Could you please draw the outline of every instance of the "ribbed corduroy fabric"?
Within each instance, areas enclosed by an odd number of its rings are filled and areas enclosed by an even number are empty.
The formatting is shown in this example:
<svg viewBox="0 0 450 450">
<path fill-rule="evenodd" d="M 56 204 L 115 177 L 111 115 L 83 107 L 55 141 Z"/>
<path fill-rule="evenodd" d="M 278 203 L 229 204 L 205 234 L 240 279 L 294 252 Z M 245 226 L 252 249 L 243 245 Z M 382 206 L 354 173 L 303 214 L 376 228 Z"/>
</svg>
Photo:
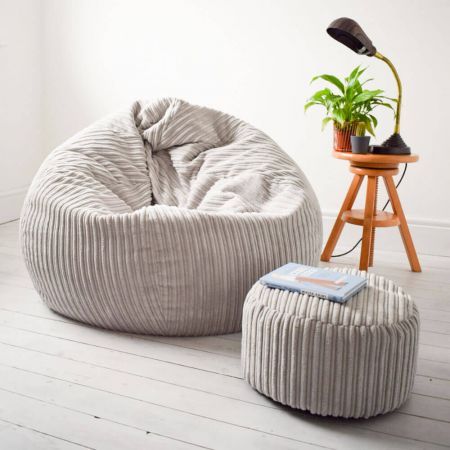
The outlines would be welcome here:
<svg viewBox="0 0 450 450">
<path fill-rule="evenodd" d="M 244 377 L 255 389 L 278 402 L 316 414 L 350 418 L 366 418 L 391 411 L 397 408 L 405 401 L 413 386 L 418 346 L 419 320 L 418 310 L 409 295 L 387 278 L 343 268 L 342 272 L 368 276 L 368 287 L 344 304 L 337 303 L 283 290 L 272 289 L 256 283 L 249 293 L 244 304 L 242 350 L 242 360 Z"/>
<path fill-rule="evenodd" d="M 100 121 L 79 133 L 50 154 L 35 177 L 25 201 L 21 221 L 21 235 L 23 254 L 35 287 L 50 308 L 71 318 L 105 328 L 158 335 L 202 335 L 240 331 L 243 301 L 252 284 L 263 274 L 286 262 L 295 261 L 311 264 L 317 263 L 322 237 L 320 212 L 314 192 L 300 169 L 270 138 L 247 123 L 223 113 L 175 99 L 164 99 L 152 103 L 136 102 L 127 110 Z"/>
</svg>

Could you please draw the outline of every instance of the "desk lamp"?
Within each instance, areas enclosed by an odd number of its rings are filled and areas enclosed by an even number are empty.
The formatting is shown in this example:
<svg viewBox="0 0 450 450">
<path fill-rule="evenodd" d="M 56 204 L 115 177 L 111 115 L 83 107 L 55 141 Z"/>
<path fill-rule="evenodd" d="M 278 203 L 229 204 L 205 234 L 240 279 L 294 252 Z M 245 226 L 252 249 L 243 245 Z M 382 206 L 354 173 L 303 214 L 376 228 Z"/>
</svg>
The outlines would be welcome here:
<svg viewBox="0 0 450 450">
<path fill-rule="evenodd" d="M 336 40 L 349 48 L 358 54 L 365 55 L 370 57 L 374 56 L 383 61 L 389 66 L 397 82 L 398 92 L 394 132 L 387 140 L 380 145 L 375 145 L 371 147 L 371 152 L 377 154 L 385 154 L 402 155 L 411 153 L 410 149 L 405 143 L 400 135 L 400 118 L 402 94 L 402 87 L 400 79 L 394 66 L 390 60 L 377 51 L 372 42 L 356 21 L 346 17 L 337 19 L 331 23 L 327 29 L 327 33 Z"/>
</svg>

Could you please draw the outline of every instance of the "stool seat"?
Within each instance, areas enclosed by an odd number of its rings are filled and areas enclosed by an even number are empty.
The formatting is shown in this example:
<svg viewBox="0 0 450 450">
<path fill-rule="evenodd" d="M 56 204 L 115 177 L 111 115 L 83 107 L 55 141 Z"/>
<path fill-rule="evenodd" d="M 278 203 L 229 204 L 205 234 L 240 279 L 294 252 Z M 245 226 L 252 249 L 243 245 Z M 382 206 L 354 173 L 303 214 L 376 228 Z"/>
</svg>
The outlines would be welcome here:
<svg viewBox="0 0 450 450">
<path fill-rule="evenodd" d="M 398 226 L 400 222 L 398 216 L 390 212 L 382 211 L 377 210 L 373 217 L 372 227 L 387 227 Z M 345 211 L 342 215 L 342 221 L 356 225 L 364 226 L 364 210 L 358 209 Z"/>
<path fill-rule="evenodd" d="M 419 326 L 419 313 L 414 303 L 406 292 L 390 280 L 383 277 L 351 269 L 332 269 L 340 272 L 367 277 L 368 286 L 343 305 L 309 295 L 275 289 L 256 283 L 248 294 L 244 305 L 243 322 L 242 360 L 244 377 L 256 390 L 278 402 L 316 414 L 350 418 L 369 417 L 388 412 L 397 408 L 405 401 L 411 390 L 414 379 L 417 355 Z"/>
</svg>

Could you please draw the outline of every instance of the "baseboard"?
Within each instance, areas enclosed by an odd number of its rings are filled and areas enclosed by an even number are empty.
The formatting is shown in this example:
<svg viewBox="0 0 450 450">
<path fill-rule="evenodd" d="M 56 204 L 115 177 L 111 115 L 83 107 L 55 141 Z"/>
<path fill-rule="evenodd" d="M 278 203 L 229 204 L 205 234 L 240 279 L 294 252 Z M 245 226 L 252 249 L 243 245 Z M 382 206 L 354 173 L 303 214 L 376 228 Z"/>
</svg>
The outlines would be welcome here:
<svg viewBox="0 0 450 450">
<path fill-rule="evenodd" d="M 412 218 L 408 220 L 409 226 L 417 252 L 421 254 L 450 257 L 450 221 L 442 221 L 426 219 L 416 219 Z M 390 228 L 377 228 L 376 233 L 376 244 L 375 249 L 396 252 L 404 252 L 403 244 L 397 227 Z M 362 227 L 346 224 L 335 253 L 343 252 L 351 248 L 361 236 Z M 324 244 L 325 244 L 335 220 L 338 212 L 323 211 L 324 238 Z"/>
<path fill-rule="evenodd" d="M 23 187 L 11 190 L 0 192 L 0 224 L 13 220 L 18 219 L 28 187 Z"/>
</svg>

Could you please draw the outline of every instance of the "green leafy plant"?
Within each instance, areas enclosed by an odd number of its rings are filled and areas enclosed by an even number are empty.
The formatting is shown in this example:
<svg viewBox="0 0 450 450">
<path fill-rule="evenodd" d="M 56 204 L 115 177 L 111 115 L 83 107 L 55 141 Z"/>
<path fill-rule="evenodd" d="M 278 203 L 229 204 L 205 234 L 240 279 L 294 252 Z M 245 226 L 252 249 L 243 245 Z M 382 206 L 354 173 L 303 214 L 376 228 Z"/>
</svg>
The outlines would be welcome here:
<svg viewBox="0 0 450 450">
<path fill-rule="evenodd" d="M 380 89 L 370 90 L 364 89 L 364 85 L 373 79 L 367 79 L 361 82 L 361 75 L 365 72 L 366 68 L 362 68 L 358 66 L 342 81 L 334 75 L 324 74 L 316 76 L 311 80 L 311 83 L 317 80 L 323 80 L 333 85 L 334 91 L 327 87 L 316 92 L 310 97 L 305 105 L 305 111 L 315 104 L 326 108 L 326 116 L 322 122 L 322 130 L 331 120 L 338 129 L 344 129 L 351 124 L 355 126 L 355 123 L 361 124 L 359 130 L 364 134 L 366 130 L 373 136 L 375 135 L 374 130 L 378 123 L 377 119 L 372 113 L 374 109 L 380 106 L 391 109 L 396 114 L 392 104 L 397 100 L 382 95 L 384 91 Z"/>
</svg>

